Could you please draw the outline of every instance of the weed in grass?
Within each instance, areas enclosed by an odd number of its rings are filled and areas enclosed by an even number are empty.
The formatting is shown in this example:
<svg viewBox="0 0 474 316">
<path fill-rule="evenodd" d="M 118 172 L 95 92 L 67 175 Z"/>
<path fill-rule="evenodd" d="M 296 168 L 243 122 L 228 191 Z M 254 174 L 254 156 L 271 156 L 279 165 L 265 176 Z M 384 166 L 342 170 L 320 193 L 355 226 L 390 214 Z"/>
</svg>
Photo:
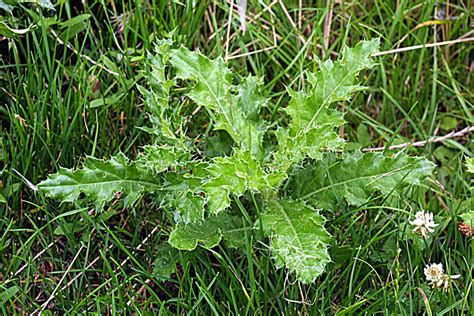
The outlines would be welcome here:
<svg viewBox="0 0 474 316">
<path fill-rule="evenodd" d="M 114 156 L 120 151 L 135 159 L 152 137 L 136 126 L 151 126 L 135 83 L 147 86 L 142 70 L 155 41 L 174 29 L 177 42 L 213 58 L 226 55 L 237 85 L 250 74 L 264 78 L 263 95 L 270 96 L 259 117 L 285 127 L 289 120 L 282 110 L 290 100 L 285 87 L 298 91 L 306 89 L 304 70 L 317 71 L 313 56 L 335 59 L 344 45 L 353 46 L 362 39 L 381 37 L 381 51 L 468 38 L 472 5 L 468 2 L 385 1 L 348 1 L 325 5 L 313 2 L 247 1 L 247 32 L 239 32 L 240 21 L 234 1 L 234 14 L 230 15 L 230 5 L 223 2 L 162 1 L 138 2 L 62 2 L 55 6 L 56 14 L 22 2 L 13 10 L 14 21 L 6 14 L 3 21 L 17 29 L 39 26 L 14 40 L 0 39 L 0 118 L 2 125 L 0 148 L 3 190 L 0 208 L 1 308 L 3 313 L 32 312 L 54 295 L 48 306 L 54 312 L 143 313 L 147 311 L 200 314 L 331 314 L 459 314 L 472 311 L 472 240 L 458 230 L 459 222 L 468 220 L 473 185 L 464 165 L 467 157 L 472 157 L 472 142 L 467 134 L 416 148 L 409 146 L 403 151 L 424 156 L 437 164 L 435 172 L 420 186 L 403 189 L 404 200 L 375 196 L 359 207 L 344 205 L 333 212 L 324 212 L 328 232 L 333 236 L 329 250 L 332 261 L 313 285 L 296 284 L 283 268 L 277 271 L 267 245 L 251 233 L 241 239 L 245 250 L 235 250 L 222 243 L 208 251 L 193 250 L 191 258 L 181 251 L 171 253 L 179 258 L 178 272 L 167 277 L 153 272 L 153 262 L 169 234 L 167 212 L 158 211 L 158 202 L 150 196 L 139 200 L 132 210 L 113 200 L 102 215 L 68 204 L 57 204 L 30 190 L 19 175 L 36 184 L 61 166 L 79 166 L 85 153 L 101 158 Z M 339 131 L 349 152 L 362 147 L 386 147 L 444 136 L 473 125 L 468 111 L 472 104 L 470 43 L 463 43 L 378 56 L 376 68 L 360 77 L 361 84 L 370 88 L 364 93 L 355 93 L 351 102 L 340 102 L 337 107 L 344 110 L 346 123 Z M 425 283 L 424 266 L 441 261 L 447 275 L 461 274 L 461 278 L 452 283 L 447 294 Z M 431 211 L 438 226 L 427 241 L 411 234 L 409 222 L 419 210 Z M 207 157 L 228 154 L 230 138 L 216 134 L 198 149 Z M 249 210 L 260 204 L 260 196 L 247 194 L 240 199 L 233 198 L 233 208 Z M 202 120 L 183 132 L 197 138 L 202 132 L 208 113 L 202 108 L 191 121 Z M 196 108 L 187 98 L 179 104 L 177 115 L 189 116 Z M 88 18 L 68 27 L 67 20 L 89 14 Z M 186 91 L 175 89 L 172 94 L 180 95 Z M 61 33 L 68 42 L 58 42 Z M 269 134 L 267 143 L 276 140 Z M 118 74 L 112 76 L 104 67 Z"/>
</svg>

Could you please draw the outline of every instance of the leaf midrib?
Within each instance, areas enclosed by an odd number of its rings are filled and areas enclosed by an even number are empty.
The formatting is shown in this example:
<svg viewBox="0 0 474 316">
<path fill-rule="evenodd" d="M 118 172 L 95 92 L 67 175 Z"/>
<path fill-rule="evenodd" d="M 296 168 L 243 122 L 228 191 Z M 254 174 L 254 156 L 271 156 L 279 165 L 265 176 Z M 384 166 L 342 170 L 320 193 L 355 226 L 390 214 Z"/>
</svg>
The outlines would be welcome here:
<svg viewBox="0 0 474 316">
<path fill-rule="evenodd" d="M 353 182 L 354 181 L 375 177 L 381 177 L 389 175 L 394 173 L 399 172 L 410 167 L 414 165 L 414 163 L 400 168 L 394 169 L 389 172 L 357 177 L 349 179 L 341 182 L 335 183 L 331 183 L 331 184 L 314 191 L 309 193 L 302 197 L 302 199 L 306 199 L 318 193 L 329 189 L 338 186 Z M 374 181 L 376 180 L 375 178 Z"/>
<path fill-rule="evenodd" d="M 76 184 L 67 184 L 47 185 L 42 185 L 41 182 L 38 186 L 42 188 L 46 188 L 67 187 L 88 186 L 117 182 L 124 182 L 139 183 L 149 185 L 156 187 L 162 188 L 161 186 L 155 183 L 146 181 L 138 180 L 126 180 L 122 179 L 105 181 L 95 182 L 89 182 L 81 183 L 74 179 L 71 179 L 76 182 L 74 183 Z"/>
<path fill-rule="evenodd" d="M 224 109 L 224 108 L 219 99 L 216 95 L 206 79 L 202 75 L 199 70 L 194 67 L 195 66 L 188 62 L 187 63 L 184 59 L 180 59 L 182 60 L 194 70 L 194 74 L 199 78 L 199 81 L 203 82 L 207 87 L 211 93 L 219 107 L 225 118 L 235 134 L 238 135 L 227 114 L 227 113 Z"/>
<path fill-rule="evenodd" d="M 281 213 L 284 217 L 285 221 L 287 222 L 291 229 L 293 233 L 296 237 L 296 239 L 299 249 L 303 249 L 301 250 L 304 251 L 304 249 L 300 240 L 300 237 L 295 228 L 293 224 L 291 219 L 285 211 L 282 204 L 281 203 L 275 202 L 276 207 Z M 310 266 L 308 265 L 308 261 L 304 255 L 302 261 L 304 261 L 304 266 L 306 267 Z"/>
</svg>

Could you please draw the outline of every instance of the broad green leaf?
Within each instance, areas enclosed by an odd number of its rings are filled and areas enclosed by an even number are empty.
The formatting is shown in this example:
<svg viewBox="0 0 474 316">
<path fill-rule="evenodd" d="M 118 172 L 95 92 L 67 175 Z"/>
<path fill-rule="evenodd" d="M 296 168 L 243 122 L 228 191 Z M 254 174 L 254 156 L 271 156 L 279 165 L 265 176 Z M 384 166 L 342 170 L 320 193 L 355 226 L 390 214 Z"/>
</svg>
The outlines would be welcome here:
<svg viewBox="0 0 474 316">
<path fill-rule="evenodd" d="M 344 124 L 343 114 L 336 110 L 325 108 L 320 110 L 316 120 L 316 126 L 305 133 L 298 134 L 298 129 L 291 127 L 290 129 L 280 128 L 277 133 L 277 137 L 279 148 L 275 156 L 276 160 L 280 162 L 280 166 L 288 166 L 299 162 L 308 156 L 314 159 L 321 159 L 325 151 L 330 151 L 339 150 L 343 148 L 345 142 L 338 136 L 338 128 Z M 302 106 L 307 106 L 310 101 L 301 94 L 290 90 L 290 95 L 293 97 L 289 104 L 296 103 L 301 103 Z"/>
<path fill-rule="evenodd" d="M 205 156 L 211 158 L 217 157 L 228 156 L 231 154 L 234 142 L 227 132 L 217 132 L 217 135 L 206 138 L 205 143 L 206 148 L 205 149 Z"/>
<path fill-rule="evenodd" d="M 137 86 L 140 92 L 144 99 L 147 108 L 150 112 L 149 118 L 152 124 L 153 128 L 145 127 L 140 128 L 145 131 L 158 137 L 158 140 L 162 141 L 173 140 L 177 138 L 175 135 L 172 121 L 168 114 L 166 113 L 166 109 L 168 105 L 168 102 L 163 95 L 161 96 L 154 90 L 148 90 L 141 86 Z M 163 84 L 163 90 L 168 89 L 172 86 L 166 87 Z M 166 92 L 162 92 L 163 94 Z"/>
<path fill-rule="evenodd" d="M 174 145 L 165 144 L 159 145 L 148 145 L 143 147 L 143 151 L 137 160 L 142 166 L 156 173 L 160 173 L 167 170 L 172 167 L 186 164 L 189 160 L 191 156 L 190 149 L 186 147 L 186 145 L 178 140 L 176 140 Z"/>
<path fill-rule="evenodd" d="M 219 244 L 222 238 L 228 241 L 230 247 L 240 247 L 245 237 L 245 233 L 251 229 L 245 226 L 244 227 L 243 218 L 241 217 L 234 216 L 226 212 L 222 212 L 216 216 L 207 217 L 204 222 L 196 224 L 191 224 L 185 225 L 179 223 L 171 233 L 169 239 L 169 243 L 174 247 L 180 250 L 192 250 L 196 248 L 198 244 L 205 248 L 212 248 Z"/>
<path fill-rule="evenodd" d="M 59 24 L 61 28 L 66 28 L 71 27 L 78 24 L 81 24 L 89 20 L 91 16 L 91 14 L 83 14 L 76 16 L 65 21 Z"/>
<path fill-rule="evenodd" d="M 369 146 L 371 142 L 371 139 L 369 131 L 366 125 L 362 124 L 360 124 L 357 128 L 357 139 L 360 146 L 365 147 Z"/>
<path fill-rule="evenodd" d="M 272 252 L 278 268 L 285 266 L 291 272 L 295 273 L 298 280 L 304 283 L 310 283 L 323 273 L 327 264 L 331 261 L 328 251 L 328 244 L 331 237 L 324 227 L 325 219 L 318 211 L 300 201 L 285 199 L 280 201 L 271 201 L 268 205 L 265 211 L 261 216 L 261 223 L 267 235 L 271 241 L 270 248 Z"/>
<path fill-rule="evenodd" d="M 326 155 L 323 160 L 304 167 L 298 171 L 292 179 L 291 185 L 294 197 L 306 199 L 324 209 L 334 209 L 343 198 L 348 204 L 357 206 L 365 203 L 374 192 L 380 192 L 384 194 L 396 193 L 396 190 L 408 185 L 418 185 L 422 179 L 432 174 L 434 167 L 434 163 L 422 158 L 410 157 L 403 153 L 389 157 L 381 153 L 366 153 L 357 152 L 346 155 L 342 161 L 334 155 Z"/>
<path fill-rule="evenodd" d="M 267 100 L 261 93 L 260 88 L 263 84 L 263 77 L 248 76 L 238 87 L 237 103 L 246 118 L 251 120 L 258 121 L 258 116 L 261 108 L 266 104 Z"/>
<path fill-rule="evenodd" d="M 3 188 L 1 190 L 2 195 L 6 198 L 10 198 L 11 197 L 17 192 L 21 189 L 21 183 L 12 183 L 14 184 L 10 184 Z M 3 187 L 3 184 L 2 185 Z"/>
<path fill-rule="evenodd" d="M 237 150 L 233 156 L 229 157 L 218 157 L 213 159 L 213 163 L 206 169 L 208 173 L 209 177 L 203 185 L 203 189 L 207 196 L 209 212 L 212 214 L 216 214 L 224 210 L 230 206 L 230 199 L 229 194 L 232 193 L 238 197 L 244 194 L 247 190 L 252 191 L 259 191 L 272 189 L 267 179 L 268 175 L 264 171 L 256 160 L 252 157 L 248 151 L 243 151 Z"/>
<path fill-rule="evenodd" d="M 174 86 L 175 82 L 167 78 L 166 73 L 166 67 L 170 58 L 171 48 L 173 41 L 168 39 L 164 39 L 157 42 L 155 46 L 155 51 L 156 55 L 147 54 L 147 59 L 149 63 L 147 71 L 147 81 L 157 98 L 156 102 L 147 106 L 153 115 L 159 116 L 162 110 L 169 108 L 169 96 L 170 88 Z"/>
<path fill-rule="evenodd" d="M 169 278 L 172 274 L 176 273 L 176 265 L 180 262 L 180 258 L 187 260 L 193 252 L 188 252 L 180 251 L 173 247 L 167 242 L 161 242 L 157 247 L 157 252 L 155 255 L 155 259 L 153 262 L 153 273 L 160 277 Z"/>
<path fill-rule="evenodd" d="M 162 243 L 157 246 L 158 251 L 156 255 L 155 259 L 153 263 L 153 273 L 161 277 L 169 278 L 172 274 L 176 272 L 176 265 L 179 261 L 179 250 L 178 250 L 167 243 Z"/>
<path fill-rule="evenodd" d="M 179 50 L 174 50 L 170 62 L 177 71 L 177 77 L 186 80 L 195 81 L 195 85 L 187 95 L 198 105 L 213 111 L 215 123 L 214 128 L 218 130 L 225 130 L 242 149 L 250 151 L 257 159 L 262 160 L 264 156 L 262 144 L 263 134 L 258 128 L 255 123 L 245 117 L 244 113 L 238 105 L 236 101 L 237 97 L 231 93 L 232 87 L 230 72 L 221 58 L 211 60 L 198 52 L 192 52 L 182 46 Z"/>
<path fill-rule="evenodd" d="M 151 174 L 147 173 L 134 162 L 129 162 L 125 156 L 121 153 L 107 161 L 102 160 L 91 157 L 87 157 L 83 165 L 82 169 L 76 170 L 62 168 L 56 173 L 52 175 L 47 179 L 38 184 L 38 188 L 44 192 L 51 198 L 62 200 L 64 202 L 75 202 L 83 192 L 88 199 L 95 203 L 97 209 L 102 209 L 105 203 L 112 200 L 118 193 L 126 206 L 130 206 L 141 196 L 143 192 L 152 192 L 161 190 L 161 181 Z"/>
<path fill-rule="evenodd" d="M 174 221 L 178 224 L 189 224 L 202 222 L 204 220 L 205 208 L 205 201 L 203 197 L 190 191 L 175 191 L 167 194 L 164 199 L 165 203 L 164 203 L 163 207 L 173 213 L 174 217 Z"/>
<path fill-rule="evenodd" d="M 344 122 L 342 113 L 330 107 L 333 103 L 350 99 L 353 93 L 365 88 L 357 84 L 357 76 L 361 70 L 373 67 L 375 63 L 370 56 L 378 50 L 380 40 L 376 39 L 371 41 L 364 41 L 352 48 L 345 48 L 340 58 L 335 62 L 328 60 L 320 63 L 320 70 L 315 73 L 308 73 L 309 88 L 305 91 L 296 92 L 289 89 L 291 99 L 285 111 L 292 117 L 288 128 L 281 128 L 278 132 L 277 136 L 279 148 L 275 156 L 275 165 L 280 169 L 288 170 L 291 165 L 299 163 L 306 156 L 316 159 L 321 159 L 325 151 L 341 150 L 345 142 L 338 135 L 338 129 Z"/>
<path fill-rule="evenodd" d="M 378 52 L 380 43 L 379 39 L 374 39 L 369 41 L 362 41 L 352 48 L 346 47 L 343 49 L 342 56 L 334 63 L 330 60 L 320 63 L 320 71 L 308 74 L 308 80 L 311 85 L 311 98 L 314 98 L 317 106 L 311 109 L 296 109 L 303 112 L 309 111 L 310 116 L 302 115 L 303 121 L 298 123 L 306 125 L 306 129 L 311 129 L 313 124 L 315 123 L 321 107 L 323 107 L 338 101 L 349 100 L 355 92 L 366 88 L 359 85 L 357 78 L 360 71 L 373 67 L 376 64 L 370 55 Z"/>
<path fill-rule="evenodd" d="M 161 173 L 164 181 L 163 186 L 164 190 L 171 192 L 176 191 L 182 192 L 189 191 L 196 193 L 203 193 L 201 188 L 203 179 L 207 177 L 206 169 L 209 165 L 209 163 L 201 161 L 188 161 L 185 167 L 175 172 L 171 172 Z"/>
</svg>

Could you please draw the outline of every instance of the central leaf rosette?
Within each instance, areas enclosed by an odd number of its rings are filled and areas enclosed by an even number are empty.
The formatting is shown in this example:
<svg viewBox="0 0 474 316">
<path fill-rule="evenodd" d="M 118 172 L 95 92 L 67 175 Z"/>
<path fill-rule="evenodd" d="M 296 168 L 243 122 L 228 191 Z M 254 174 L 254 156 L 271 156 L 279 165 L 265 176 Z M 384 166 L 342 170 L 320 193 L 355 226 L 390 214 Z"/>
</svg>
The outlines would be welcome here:
<svg viewBox="0 0 474 316">
<path fill-rule="evenodd" d="M 144 147 L 142 152 L 135 161 L 129 161 L 122 153 L 105 162 L 88 156 L 81 170 L 62 169 L 37 186 L 50 197 L 76 203 L 83 194 L 99 209 L 116 197 L 119 191 L 126 207 L 132 205 L 145 193 L 157 196 L 161 208 L 173 215 L 174 227 L 169 238 L 170 245 L 181 250 L 194 250 L 198 245 L 207 248 L 215 247 L 223 237 L 231 247 L 241 247 L 246 235 L 259 231 L 269 238 L 269 246 L 278 267 L 285 267 L 296 275 L 297 279 L 305 283 L 313 282 L 325 269 L 330 260 L 328 249 L 331 238 L 324 226 L 325 220 L 321 212 L 335 210 L 341 202 L 357 206 L 365 203 L 373 193 L 395 194 L 404 186 L 417 183 L 432 172 L 433 164 L 421 158 L 414 158 L 401 154 L 390 157 L 380 153 L 363 154 L 359 152 L 340 154 L 334 152 L 344 152 L 344 141 L 339 135 L 339 129 L 344 123 L 343 114 L 334 107 L 337 102 L 349 100 L 354 93 L 363 89 L 358 83 L 358 73 L 375 65 L 371 55 L 378 51 L 379 40 L 364 41 L 352 48 L 344 48 L 339 60 L 319 62 L 319 71 L 307 74 L 306 90 L 296 91 L 288 88 L 289 104 L 284 110 L 289 117 L 289 122 L 284 125 L 262 119 L 261 110 L 269 102 L 262 94 L 262 79 L 250 75 L 235 86 L 232 81 L 232 74 L 221 58 L 212 60 L 198 52 L 192 52 L 185 48 L 172 49 L 172 40 L 158 41 L 155 55 L 149 54 L 148 87 L 139 87 L 148 109 L 151 126 L 141 128 L 154 136 L 154 143 Z M 179 82 L 188 87 L 186 95 L 199 107 L 205 109 L 212 126 L 208 131 L 217 131 L 231 140 L 233 147 L 225 155 L 206 157 L 196 146 L 197 140 L 189 138 L 184 131 L 189 121 L 179 115 L 170 103 L 173 88 Z M 246 210 L 240 200 L 250 197 L 251 202 Z M 203 138 L 208 143 L 212 139 L 207 133 Z M 175 76 L 170 76 L 170 69 L 174 69 Z"/>
</svg>

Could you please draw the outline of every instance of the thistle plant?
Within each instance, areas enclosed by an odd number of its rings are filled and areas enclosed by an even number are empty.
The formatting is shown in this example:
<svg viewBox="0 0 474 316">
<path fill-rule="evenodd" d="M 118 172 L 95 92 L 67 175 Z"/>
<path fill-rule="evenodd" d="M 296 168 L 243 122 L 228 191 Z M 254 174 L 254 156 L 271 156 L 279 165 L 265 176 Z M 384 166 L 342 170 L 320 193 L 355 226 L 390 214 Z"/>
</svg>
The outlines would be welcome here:
<svg viewBox="0 0 474 316">
<path fill-rule="evenodd" d="M 337 61 L 327 60 L 319 63 L 319 71 L 306 73 L 305 89 L 295 91 L 288 87 L 289 103 L 282 111 L 270 119 L 261 115 L 269 100 L 261 92 L 263 79 L 250 75 L 236 84 L 231 72 L 221 58 L 212 60 L 198 52 L 193 52 L 184 47 L 174 49 L 172 40 L 162 40 L 157 43 L 155 54 L 150 54 L 146 86 L 139 87 L 149 114 L 149 125 L 141 128 L 153 135 L 153 142 L 145 146 L 134 162 L 121 153 L 105 161 L 88 156 L 80 170 L 61 169 L 37 186 L 50 197 L 66 202 L 87 202 L 100 211 L 119 193 L 125 207 L 132 207 L 145 194 L 152 197 L 159 206 L 156 211 L 169 213 L 171 227 L 168 243 L 178 250 L 192 250 L 197 247 L 212 248 L 224 240 L 230 247 L 239 247 L 247 234 L 265 237 L 277 267 L 285 267 L 304 283 L 310 283 L 323 273 L 331 260 L 328 250 L 332 238 L 325 227 L 325 214 L 339 210 L 342 205 L 357 206 L 367 203 L 373 194 L 399 194 L 405 186 L 419 184 L 422 179 L 431 174 L 434 165 L 426 159 L 400 154 L 349 152 L 345 150 L 345 141 L 339 136 L 339 129 L 344 123 L 344 114 L 337 109 L 338 102 L 349 101 L 354 93 L 365 88 L 358 83 L 358 73 L 375 65 L 371 55 L 378 51 L 379 40 L 362 41 L 353 48 L 345 47 Z M 175 97 L 184 89 L 191 103 L 204 112 L 208 125 L 204 126 L 194 117 L 181 117 Z M 190 128 L 198 129 L 197 133 L 188 133 Z"/>
</svg>

